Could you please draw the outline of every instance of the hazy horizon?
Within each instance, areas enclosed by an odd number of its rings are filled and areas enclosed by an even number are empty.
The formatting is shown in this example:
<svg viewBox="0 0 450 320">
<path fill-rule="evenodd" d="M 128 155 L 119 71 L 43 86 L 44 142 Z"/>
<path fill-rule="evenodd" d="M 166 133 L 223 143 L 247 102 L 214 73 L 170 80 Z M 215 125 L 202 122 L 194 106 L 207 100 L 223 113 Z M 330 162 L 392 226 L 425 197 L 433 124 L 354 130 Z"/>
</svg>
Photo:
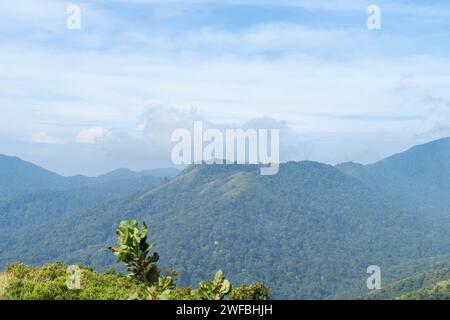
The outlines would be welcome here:
<svg viewBox="0 0 450 320">
<path fill-rule="evenodd" d="M 19 156 L 11 154 L 7 154 L 0 152 L 0 156 L 15 157 L 38 166 L 42 168 L 50 171 L 59 175 L 67 177 L 76 176 L 80 176 L 96 177 L 110 173 L 114 171 L 123 169 L 128 170 L 135 172 L 141 172 L 149 170 L 160 169 L 173 169 L 182 170 L 188 166 L 186 165 L 176 165 L 172 164 L 165 167 L 151 167 L 138 169 L 127 167 L 118 167 L 108 170 L 94 174 L 86 174 L 80 172 L 83 170 L 81 167 L 79 173 L 67 174 L 62 173 L 40 164 Z M 291 161 L 297 162 L 306 161 L 310 161 L 317 162 L 334 166 L 342 163 L 349 162 L 366 165 L 370 164 L 374 164 L 385 159 L 390 157 L 407 151 L 416 146 L 420 145 L 422 144 L 417 144 L 398 151 L 390 154 L 373 162 L 368 163 L 364 163 L 350 160 L 341 162 L 333 163 L 329 163 L 312 159 L 297 159 L 299 160 L 292 159 L 280 162 L 282 164 Z M 444 139 L 450 139 L 450 137 L 443 137 L 431 141 L 427 141 L 423 144 L 425 144 L 433 142 Z"/>
<path fill-rule="evenodd" d="M 221 1 L 196 0 L 192 1 L 127 0 L 95 1 L 18 0 L 0 3 L 0 69 L 0 105 L 3 112 L 0 118 L 0 153 L 15 155 L 64 175 L 97 175 L 122 167 L 138 170 L 170 166 L 170 133 L 177 128 L 191 128 L 193 120 L 204 120 L 211 127 L 274 127 L 282 129 L 281 160 L 311 160 L 332 164 L 348 161 L 372 163 L 415 145 L 450 135 L 450 82 L 448 58 L 450 47 L 448 43 L 450 4 L 444 1 L 376 1 L 381 10 L 381 30 L 368 30 L 366 25 L 368 1 L 360 0 L 342 1 Z M 75 3 L 81 10 L 81 30 L 67 29 L 67 6 Z"/>
</svg>

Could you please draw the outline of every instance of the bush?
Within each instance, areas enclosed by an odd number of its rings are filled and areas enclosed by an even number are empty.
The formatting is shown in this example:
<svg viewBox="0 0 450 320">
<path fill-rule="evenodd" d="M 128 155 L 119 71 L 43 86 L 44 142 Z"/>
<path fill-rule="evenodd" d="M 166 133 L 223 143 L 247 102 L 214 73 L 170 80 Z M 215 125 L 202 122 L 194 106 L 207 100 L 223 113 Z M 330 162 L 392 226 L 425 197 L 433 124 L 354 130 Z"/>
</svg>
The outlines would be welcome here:
<svg viewBox="0 0 450 320">
<path fill-rule="evenodd" d="M 174 280 L 178 273 L 174 270 L 167 270 L 162 276 L 157 264 L 160 256 L 155 252 L 151 253 L 154 244 L 147 244 L 147 226 L 143 223 L 141 229 L 135 220 L 122 221 L 116 232 L 118 239 L 118 247 L 108 247 L 118 257 L 117 261 L 126 265 L 129 274 L 126 276 L 114 270 L 110 269 L 102 273 L 97 273 L 91 268 L 84 266 L 78 266 L 80 271 L 80 289 L 70 289 L 68 283 L 69 278 L 68 267 L 62 263 L 53 263 L 38 267 L 33 267 L 20 263 L 13 264 L 7 267 L 4 273 L 0 274 L 0 299 L 19 300 L 124 300 L 131 299 L 168 300 L 220 300 L 224 299 L 241 300 L 268 300 L 268 289 L 264 284 L 246 285 L 232 290 L 231 284 L 224 276 L 221 270 L 216 273 L 213 280 L 201 282 L 197 289 L 185 288 L 177 288 Z"/>
<path fill-rule="evenodd" d="M 224 277 L 223 272 L 219 270 L 212 281 L 201 282 L 198 288 L 194 290 L 187 288 L 178 289 L 175 284 L 174 277 L 175 272 L 172 270 L 170 275 L 163 277 L 160 273 L 157 263 L 159 259 L 159 255 L 155 252 L 150 256 L 150 251 L 154 248 L 154 244 L 147 244 L 148 228 L 144 221 L 141 230 L 136 220 L 132 219 L 130 220 L 122 221 L 116 231 L 118 242 L 118 247 L 109 247 L 113 254 L 118 257 L 117 262 L 121 262 L 125 264 L 129 272 L 129 276 L 146 286 L 147 294 L 147 299 L 152 300 L 220 300 L 228 298 L 232 290 L 232 284 Z M 268 288 L 262 284 L 239 287 L 236 291 L 235 289 L 234 297 L 238 300 L 268 300 Z"/>
<path fill-rule="evenodd" d="M 80 266 L 81 272 L 81 290 L 73 290 L 68 288 L 67 283 L 68 275 L 67 270 L 67 266 L 61 263 L 56 263 L 50 264 L 40 267 L 32 267 L 17 263 L 7 267 L 3 275 L 7 279 L 0 289 L 4 299 L 15 300 L 125 300 L 135 293 L 142 294 L 144 288 L 140 286 L 132 279 L 126 277 L 118 273 L 95 273 L 91 268 Z"/>
<path fill-rule="evenodd" d="M 243 285 L 233 290 L 230 295 L 231 300 L 270 300 L 269 293 L 269 288 L 261 283 L 250 285 Z"/>
</svg>

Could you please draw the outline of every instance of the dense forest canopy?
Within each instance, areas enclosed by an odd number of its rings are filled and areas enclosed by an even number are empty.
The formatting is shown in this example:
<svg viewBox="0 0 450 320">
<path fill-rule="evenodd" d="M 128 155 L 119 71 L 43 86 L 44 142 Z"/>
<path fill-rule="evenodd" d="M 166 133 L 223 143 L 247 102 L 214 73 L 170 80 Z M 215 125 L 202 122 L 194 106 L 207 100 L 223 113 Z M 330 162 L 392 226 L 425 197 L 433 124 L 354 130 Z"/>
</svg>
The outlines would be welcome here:
<svg viewBox="0 0 450 320">
<path fill-rule="evenodd" d="M 217 270 L 222 269 L 232 283 L 250 284 L 260 280 L 270 286 L 272 298 L 308 299 L 353 298 L 367 295 L 366 270 L 369 265 L 380 265 L 386 285 L 420 273 L 436 270 L 436 258 L 445 263 L 450 252 L 450 236 L 446 217 L 450 209 L 450 200 L 446 195 L 450 181 L 450 139 L 444 139 L 420 146 L 368 166 L 350 163 L 334 166 L 309 161 L 282 163 L 278 175 L 261 177 L 258 165 L 192 165 L 176 175 L 162 176 L 149 173 L 139 174 L 122 170 L 97 178 L 78 177 L 64 178 L 16 158 L 0 157 L 0 174 L 6 177 L 0 185 L 2 197 L 0 201 L 0 263 L 2 267 L 17 261 L 29 264 L 41 264 L 56 261 L 84 264 L 100 271 L 115 267 L 114 260 L 105 248 L 112 240 L 116 226 L 123 220 L 131 218 L 147 221 L 157 244 L 157 250 L 164 253 L 159 262 L 162 268 L 172 267 L 183 271 L 178 280 L 181 286 L 194 286 L 204 279 L 212 278 Z"/>
</svg>

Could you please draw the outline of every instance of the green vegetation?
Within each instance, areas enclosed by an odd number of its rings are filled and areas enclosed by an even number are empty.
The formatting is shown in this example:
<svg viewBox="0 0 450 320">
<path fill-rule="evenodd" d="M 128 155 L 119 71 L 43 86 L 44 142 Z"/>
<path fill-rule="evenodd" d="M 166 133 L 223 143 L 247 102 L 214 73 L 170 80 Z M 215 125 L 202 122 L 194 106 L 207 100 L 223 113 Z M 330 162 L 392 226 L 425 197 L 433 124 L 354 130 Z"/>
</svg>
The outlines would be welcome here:
<svg viewBox="0 0 450 320">
<path fill-rule="evenodd" d="M 223 270 L 230 282 L 248 285 L 261 281 L 271 287 L 271 297 L 275 299 L 327 299 L 364 297 L 367 293 L 367 266 L 374 264 L 382 268 L 383 288 L 393 292 L 372 293 L 372 297 L 392 298 L 439 282 L 415 282 L 411 277 L 427 271 L 439 270 L 432 260 L 437 257 L 447 257 L 444 263 L 449 261 L 450 236 L 449 229 L 450 199 L 447 194 L 450 187 L 450 139 L 443 139 L 415 148 L 372 165 L 347 164 L 332 166 L 307 161 L 282 163 L 276 176 L 261 176 L 259 166 L 245 165 L 192 165 L 170 180 L 155 180 L 122 170 L 89 182 L 83 177 L 63 179 L 29 164 L 7 158 L 4 170 L 0 172 L 0 228 L 0 268 L 16 261 L 37 265 L 59 260 L 67 264 L 81 263 L 101 271 L 113 268 L 123 272 L 127 267 L 115 265 L 113 256 L 104 248 L 112 243 L 114 231 L 121 221 L 133 217 L 152 226 L 152 237 L 158 245 L 157 250 L 165 254 L 156 262 L 162 271 L 171 268 L 184 271 L 176 278 L 177 287 L 171 291 L 171 296 L 190 297 L 190 290 L 204 280 L 213 278 L 217 270 Z M 402 279 L 414 281 L 399 291 L 390 285 L 399 284 Z M 229 295 L 246 296 L 245 292 L 236 293 L 234 288 Z M 159 271 L 163 278 L 174 274 Z M 21 190 L 7 189 L 10 185 Z"/>
<path fill-rule="evenodd" d="M 11 300 L 114 300 L 137 299 L 160 300 L 220 300 L 227 298 L 242 300 L 267 300 L 269 289 L 262 284 L 238 287 L 233 292 L 230 297 L 231 285 L 229 281 L 224 278 L 222 271 L 218 271 L 212 281 L 201 282 L 197 289 L 185 288 L 177 288 L 173 276 L 177 273 L 169 270 L 168 275 L 162 276 L 157 264 L 159 257 L 158 253 L 149 254 L 155 244 L 147 244 L 147 227 L 144 222 L 140 230 L 136 220 L 128 220 L 122 222 L 116 231 L 118 238 L 118 247 L 110 247 L 110 249 L 118 258 L 117 262 L 124 262 L 130 274 L 126 276 L 114 270 L 110 270 L 103 273 L 94 272 L 91 268 L 80 266 L 80 287 L 75 289 L 68 286 L 69 272 L 68 267 L 61 263 L 54 263 L 39 267 L 31 267 L 20 263 L 16 263 L 9 266 L 0 275 L 0 299 Z"/>
<path fill-rule="evenodd" d="M 258 284 L 250 285 L 244 285 L 235 289 L 233 289 L 230 295 L 230 299 L 233 300 L 268 300 L 269 298 L 269 290 L 265 285 L 261 283 L 256 283 Z"/>
<path fill-rule="evenodd" d="M 180 287 L 196 287 L 200 282 L 214 277 L 217 270 L 222 269 L 232 283 L 251 284 L 260 281 L 270 286 L 272 299 L 318 299 L 337 298 L 347 295 L 359 296 L 365 286 L 367 266 L 371 264 L 381 265 L 384 271 L 383 277 L 388 277 L 387 268 L 405 262 L 414 263 L 419 259 L 444 254 L 450 245 L 450 239 L 445 233 L 439 234 L 424 223 L 422 218 L 393 204 L 358 180 L 342 173 L 334 167 L 312 162 L 282 164 L 277 176 L 260 176 L 259 166 L 222 165 L 195 165 L 186 169 L 176 177 L 163 184 L 131 196 L 125 200 L 117 200 L 85 210 L 60 215 L 47 220 L 45 226 L 51 233 L 42 232 L 44 225 L 26 224 L 12 233 L 0 232 L 1 261 L 5 264 L 20 261 L 29 264 L 41 264 L 51 261 L 62 261 L 68 264 L 81 263 L 102 271 L 115 266 L 114 259 L 105 249 L 114 240 L 112 235 L 120 221 L 134 217 L 152 226 L 152 237 L 158 244 L 158 252 L 164 252 L 158 263 L 162 270 L 172 268 L 183 271 L 176 281 Z M 397 275 L 402 277 L 410 275 L 406 273 Z"/>
<path fill-rule="evenodd" d="M 430 288 L 438 288 L 442 292 L 443 286 L 438 284 L 446 284 L 450 278 L 450 267 L 448 263 L 444 263 L 437 261 L 430 264 L 434 265 L 427 271 L 423 272 L 417 272 L 412 275 L 396 281 L 387 281 L 385 285 L 382 286 L 382 289 L 373 291 L 361 297 L 361 299 L 378 300 L 405 299 L 425 299 L 426 294 L 430 295 L 431 291 Z M 443 260 L 448 261 L 448 257 L 443 257 Z"/>
<path fill-rule="evenodd" d="M 421 145 L 416 146 L 404 152 L 394 155 L 374 164 L 364 166 L 359 164 L 351 163 L 342 164 L 337 166 L 341 171 L 360 180 L 365 184 L 382 192 L 407 210 L 418 213 L 433 224 L 435 229 L 444 228 L 448 230 L 450 225 L 447 221 L 450 210 L 450 199 L 447 194 L 450 186 L 450 138 L 444 138 Z"/>
<path fill-rule="evenodd" d="M 117 263 L 123 262 L 127 267 L 130 276 L 148 287 L 157 286 L 160 278 L 160 271 L 156 264 L 159 260 L 159 256 L 156 252 L 149 256 L 148 255 L 154 246 L 154 244 L 148 244 L 147 239 L 148 229 L 144 221 L 141 231 L 136 220 L 129 220 L 125 221 L 122 221 L 116 231 L 119 247 L 108 247 L 118 258 Z"/>
<path fill-rule="evenodd" d="M 113 271 L 101 273 L 94 272 L 91 268 L 80 266 L 81 270 L 81 290 L 70 290 L 67 285 L 68 274 L 67 271 L 67 266 L 61 263 L 54 263 L 39 267 L 32 267 L 17 263 L 7 267 L 0 277 L 0 299 L 23 300 L 127 300 L 133 292 L 139 292 L 143 290 L 140 285 L 131 279 Z"/>
<path fill-rule="evenodd" d="M 434 285 L 425 287 L 418 290 L 401 295 L 395 298 L 397 300 L 450 300 L 450 279 L 442 281 Z"/>
<path fill-rule="evenodd" d="M 101 273 L 95 272 L 90 268 L 81 266 L 81 290 L 72 290 L 67 287 L 68 274 L 66 265 L 59 263 L 48 264 L 41 267 L 32 267 L 17 263 L 7 267 L 4 272 L 0 274 L 0 300 L 118 300 L 141 299 L 182 300 L 216 300 L 224 298 L 232 300 L 269 300 L 269 289 L 262 284 L 238 287 L 230 293 L 224 285 L 223 275 L 219 272 L 214 280 L 202 283 L 197 290 L 188 287 L 178 288 L 171 283 L 170 290 L 164 290 L 156 295 L 150 295 L 147 287 L 134 279 L 112 270 Z M 160 284 L 160 288 L 164 288 L 164 284 Z"/>
<path fill-rule="evenodd" d="M 170 300 L 174 299 L 183 300 L 221 300 L 228 296 L 231 291 L 231 283 L 224 277 L 223 272 L 219 270 L 212 281 L 201 282 L 198 289 L 185 288 L 177 289 L 172 275 L 162 276 L 157 264 L 160 256 L 155 252 L 149 256 L 150 252 L 156 244 L 147 244 L 148 228 L 144 221 L 140 230 L 137 220 L 130 220 L 122 221 L 116 231 L 118 239 L 118 247 L 108 247 L 118 257 L 117 262 L 123 262 L 127 267 L 130 278 L 145 286 L 147 299 L 152 300 Z M 263 285 L 259 284 L 258 286 L 248 286 L 237 289 L 234 295 L 236 297 L 243 298 L 252 297 L 248 300 L 264 300 L 268 299 L 268 289 Z"/>
</svg>

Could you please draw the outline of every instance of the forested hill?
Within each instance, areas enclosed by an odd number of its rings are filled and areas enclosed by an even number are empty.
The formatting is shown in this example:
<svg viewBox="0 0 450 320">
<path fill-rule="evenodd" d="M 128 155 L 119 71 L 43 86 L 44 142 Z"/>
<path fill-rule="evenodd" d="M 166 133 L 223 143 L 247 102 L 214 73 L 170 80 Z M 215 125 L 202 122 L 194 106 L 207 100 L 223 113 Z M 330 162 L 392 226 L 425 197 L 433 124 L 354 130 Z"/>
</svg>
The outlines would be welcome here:
<svg viewBox="0 0 450 320">
<path fill-rule="evenodd" d="M 366 184 L 382 192 L 396 200 L 409 210 L 413 210 L 440 224 L 449 220 L 450 214 L 450 138 L 445 138 L 414 147 L 402 153 L 397 154 L 371 165 L 363 165 L 352 163 L 345 163 L 337 166 L 342 172 L 355 177 Z"/>
<path fill-rule="evenodd" d="M 450 300 L 450 265 L 448 263 L 438 263 L 434 265 L 434 268 L 426 272 L 417 272 L 403 279 L 389 283 L 381 288 L 383 289 L 373 291 L 362 297 L 362 299 L 379 300 L 389 300 L 393 299 L 406 300 Z"/>
<path fill-rule="evenodd" d="M 334 167 L 313 162 L 292 162 L 281 165 L 279 174 L 272 176 L 260 176 L 259 166 L 225 165 L 193 165 L 174 178 L 161 185 L 136 194 L 127 200 L 121 199 L 91 208 L 57 216 L 47 221 L 45 228 L 53 232 L 43 232 L 42 227 L 24 222 L 14 235 L 3 232 L 0 237 L 3 264 L 18 260 L 28 263 L 41 263 L 49 261 L 83 262 L 101 268 L 113 266 L 113 261 L 103 248 L 111 242 L 115 226 L 123 219 L 132 217 L 149 223 L 151 234 L 164 258 L 160 263 L 183 270 L 181 284 L 191 284 L 208 277 L 220 267 L 235 282 L 264 281 L 271 287 L 273 296 L 277 298 L 328 298 L 347 293 L 348 288 L 364 288 L 367 266 L 373 264 L 388 266 L 443 252 L 448 244 L 440 235 L 437 242 L 432 232 L 421 219 L 388 202 L 384 197 L 354 178 L 342 173 Z"/>
<path fill-rule="evenodd" d="M 67 263 L 80 262 L 102 270 L 114 266 L 114 261 L 104 248 L 113 241 L 114 230 L 120 221 L 130 218 L 146 221 L 150 228 L 150 238 L 155 240 L 162 257 L 161 265 L 183 270 L 180 285 L 196 285 L 201 279 L 210 278 L 221 268 L 233 282 L 241 283 L 263 281 L 270 287 L 273 298 L 314 299 L 361 297 L 366 293 L 367 267 L 374 264 L 382 267 L 384 283 L 388 284 L 434 267 L 433 258 L 450 254 L 450 233 L 445 222 L 439 223 L 439 217 L 446 217 L 446 211 L 429 210 L 430 198 L 417 196 L 422 184 L 427 193 L 444 186 L 449 175 L 445 154 L 446 142 L 442 140 L 387 159 L 371 166 L 348 164 L 335 167 L 311 161 L 282 163 L 278 175 L 261 177 L 258 165 L 193 165 L 170 179 L 144 174 L 138 174 L 122 169 L 100 178 L 74 177 L 72 181 L 95 181 L 95 183 L 51 186 L 51 180 L 63 178 L 45 171 L 44 178 L 50 181 L 42 188 L 23 188 L 14 196 L 0 202 L 0 266 L 16 261 L 35 264 L 61 260 Z M 437 151 L 435 163 L 420 153 L 431 149 Z M 437 185 L 432 183 L 436 179 L 425 180 L 425 174 L 436 177 L 439 171 L 441 176 Z M 414 198 L 415 206 L 408 204 L 408 197 Z M 397 176 L 390 180 L 384 170 Z M 439 199 L 446 192 L 441 189 Z M 438 206 L 445 208 L 444 200 Z"/>
</svg>

